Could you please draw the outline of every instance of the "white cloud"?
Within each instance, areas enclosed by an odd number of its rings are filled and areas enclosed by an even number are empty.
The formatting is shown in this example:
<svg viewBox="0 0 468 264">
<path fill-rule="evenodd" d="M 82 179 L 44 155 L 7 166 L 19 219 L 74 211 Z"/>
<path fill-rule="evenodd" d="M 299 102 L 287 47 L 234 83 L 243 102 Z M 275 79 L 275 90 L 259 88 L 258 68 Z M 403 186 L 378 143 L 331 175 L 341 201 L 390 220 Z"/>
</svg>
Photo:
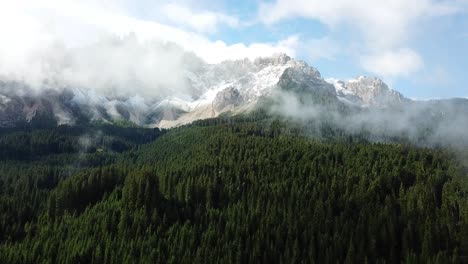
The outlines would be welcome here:
<svg viewBox="0 0 468 264">
<path fill-rule="evenodd" d="M 175 89 L 184 89 L 182 74 L 184 70 L 180 51 L 166 49 L 162 43 L 172 42 L 177 44 L 186 50 L 193 52 L 209 63 L 215 63 L 230 59 L 252 58 L 284 52 L 294 56 L 299 37 L 292 36 L 274 43 L 228 44 L 220 40 L 212 40 L 201 33 L 192 32 L 157 22 L 133 17 L 117 4 L 109 8 L 97 1 L 59 0 L 25 1 L 19 0 L 15 2 L 2 3 L 0 11 L 0 68 L 0 78 L 6 78 L 25 81 L 30 84 L 38 86 L 47 81 L 61 82 L 72 85 L 108 88 L 115 88 L 119 91 L 146 92 L 146 94 L 164 94 L 168 87 Z M 128 37 L 131 33 L 136 37 Z"/>
<path fill-rule="evenodd" d="M 189 66 L 184 64 L 185 54 L 179 47 L 172 45 L 167 45 L 152 41 L 142 42 L 138 41 L 134 35 L 130 35 L 123 38 L 110 37 L 95 44 L 78 49 L 66 50 L 60 68 L 60 80 L 69 85 L 88 88 L 92 87 L 104 92 L 109 95 L 136 94 L 155 97 L 188 93 L 188 87 L 185 81 L 185 72 Z"/>
<path fill-rule="evenodd" d="M 371 41 L 387 46 L 392 45 L 405 38 L 410 24 L 419 18 L 424 17 L 451 14 L 462 10 L 463 5 L 459 2 L 451 1 L 417 0 L 410 1 L 404 0 L 389 0 L 385 1 L 365 0 L 356 0 L 352 1 L 342 0 L 331 0 L 327 1 L 315 0 L 278 0 L 273 3 L 261 3 L 259 11 L 259 19 L 267 24 L 272 24 L 285 19 L 297 17 L 303 17 L 317 20 L 331 27 L 343 25 L 351 25 L 357 28 Z"/>
<path fill-rule="evenodd" d="M 185 6 L 173 3 L 171 3 L 163 6 L 161 10 L 164 15 L 172 22 L 176 24 L 181 26 L 185 26 L 200 32 L 212 32 L 216 31 L 218 27 L 222 24 L 232 27 L 238 27 L 240 24 L 239 20 L 235 17 L 224 14 L 223 13 L 207 11 L 194 12 L 190 9 Z"/>
<path fill-rule="evenodd" d="M 424 65 L 422 58 L 414 51 L 410 49 L 406 49 L 392 50 L 365 56 L 361 58 L 361 63 L 365 70 L 369 72 L 391 78 L 398 76 L 407 76 L 422 69 Z"/>
<path fill-rule="evenodd" d="M 413 71 L 421 68 L 423 63 L 420 55 L 416 51 L 408 49 L 410 40 L 419 23 L 425 20 L 440 16 L 451 15 L 468 10 L 468 1 L 464 0 L 387 0 L 383 1 L 367 0 L 277 0 L 273 2 L 265 2 L 260 4 L 258 16 L 259 20 L 266 24 L 271 25 L 283 20 L 300 17 L 316 20 L 327 26 L 330 30 L 329 34 L 325 39 L 338 39 L 358 48 L 353 51 L 355 57 L 360 58 L 365 54 L 373 54 L 357 61 L 362 62 L 361 66 L 367 70 L 382 75 L 389 75 L 396 76 L 402 74 L 406 74 L 406 70 Z M 312 53 L 312 57 L 334 58 L 330 54 L 335 54 L 340 51 L 335 47 L 324 45 L 325 56 L 317 53 Z M 397 67 L 399 62 L 409 64 Z M 346 32 L 344 41 L 341 32 Z M 318 41 L 319 45 L 326 44 Z"/>
<path fill-rule="evenodd" d="M 8 4 L 0 9 L 0 34 L 5 37 L 0 43 L 0 51 L 8 51 L 15 50 L 22 54 L 27 53 L 32 50 L 40 50 L 58 41 L 63 43 L 68 47 L 77 47 L 96 42 L 102 35 L 114 34 L 118 36 L 124 36 L 134 32 L 138 39 L 144 41 L 156 39 L 175 43 L 190 51 L 194 52 L 210 63 L 214 63 L 228 59 L 253 58 L 280 52 L 285 52 L 294 56 L 294 50 L 298 41 L 298 37 L 294 35 L 274 43 L 253 43 L 249 44 L 239 43 L 230 45 L 220 40 L 212 40 L 202 34 L 188 31 L 154 21 L 139 19 L 126 14 L 122 11 L 107 12 L 106 7 L 99 5 L 92 1 L 62 0 L 25 1 L 19 0 L 13 4 Z"/>
</svg>

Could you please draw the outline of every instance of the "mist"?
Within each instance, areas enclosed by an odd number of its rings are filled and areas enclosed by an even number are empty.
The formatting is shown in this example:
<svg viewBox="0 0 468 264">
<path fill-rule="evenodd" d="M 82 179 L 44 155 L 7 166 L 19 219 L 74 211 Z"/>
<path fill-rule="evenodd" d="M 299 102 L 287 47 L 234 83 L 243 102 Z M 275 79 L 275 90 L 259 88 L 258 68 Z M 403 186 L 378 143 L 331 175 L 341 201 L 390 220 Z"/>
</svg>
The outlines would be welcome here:
<svg viewBox="0 0 468 264">
<path fill-rule="evenodd" d="M 221 61 L 266 56 L 279 52 L 285 52 L 294 56 L 298 40 L 297 35 L 291 35 L 273 42 L 227 43 L 210 35 L 188 29 L 169 22 L 173 20 L 180 21 L 177 15 L 168 20 L 166 12 L 159 7 L 165 2 L 157 1 L 143 3 L 142 7 L 155 8 L 153 16 L 149 17 L 138 15 L 128 8 L 136 3 L 125 0 L 104 0 L 100 1 L 84 0 L 54 0 L 26 1 L 20 0 L 9 3 L 5 2 L 0 9 L 0 81 L 21 83 L 24 87 L 15 87 L 15 93 L 41 92 L 47 89 L 80 88 L 91 89 L 106 96 L 128 96 L 139 95 L 146 99 L 157 99 L 168 96 L 190 96 L 191 88 L 187 81 L 187 71 L 194 72 L 193 68 L 208 63 L 217 63 Z"/>
<path fill-rule="evenodd" d="M 371 107 L 367 108 L 354 107 L 338 101 L 334 104 L 322 104 L 304 100 L 303 96 L 298 96 L 297 94 L 285 91 L 277 91 L 275 102 L 269 109 L 271 114 L 282 117 L 306 127 L 306 133 L 325 137 L 322 130 L 323 126 L 330 126 L 349 135 L 356 135 L 372 142 L 408 142 L 420 146 L 430 147 L 447 146 L 463 150 L 468 147 L 468 99 L 453 99 L 426 101 L 412 101 L 404 102 L 400 105 L 384 108 Z"/>
<path fill-rule="evenodd" d="M 57 89 L 67 87 L 93 89 L 100 94 L 113 97 L 122 96 L 132 96 L 137 95 L 154 98 L 187 93 L 189 89 L 185 74 L 189 66 L 186 62 L 187 58 L 194 55 L 186 52 L 176 45 L 155 40 L 151 41 L 140 41 L 133 33 L 122 37 L 108 36 L 101 38 L 98 42 L 79 48 L 68 48 L 59 43 L 32 54 L 26 59 L 26 63 L 21 67 L 7 68 L 3 66 L 0 76 L 2 80 L 21 82 L 38 92 L 44 89 Z"/>
</svg>

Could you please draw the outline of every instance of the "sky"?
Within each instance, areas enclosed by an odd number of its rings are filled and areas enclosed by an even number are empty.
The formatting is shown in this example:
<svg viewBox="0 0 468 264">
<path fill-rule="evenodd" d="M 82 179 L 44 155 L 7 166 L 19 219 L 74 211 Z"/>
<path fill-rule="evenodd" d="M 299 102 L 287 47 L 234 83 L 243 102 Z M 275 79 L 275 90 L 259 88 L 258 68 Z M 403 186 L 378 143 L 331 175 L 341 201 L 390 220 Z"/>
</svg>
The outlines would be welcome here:
<svg viewBox="0 0 468 264">
<path fill-rule="evenodd" d="M 150 87 L 172 72 L 177 72 L 163 82 L 164 87 L 176 86 L 181 73 L 179 69 L 181 61 L 174 50 L 154 48 L 153 40 L 175 43 L 211 64 L 230 59 L 254 58 L 282 52 L 301 60 L 318 69 L 325 78 L 351 79 L 361 75 L 380 77 L 392 88 L 411 98 L 418 99 L 461 97 L 468 97 L 468 0 L 272 0 L 268 1 L 240 0 L 185 0 L 177 1 L 155 0 L 18 0 L 14 1 L 0 0 L 0 78 L 5 76 L 39 82 L 51 76 L 72 79 L 78 83 L 85 79 L 104 86 L 118 78 L 124 86 L 129 79 L 145 83 Z M 125 50 L 125 56 L 111 44 L 120 41 Z M 73 58 L 73 67 L 69 66 L 69 56 Z M 135 67 L 135 62 L 141 62 L 139 66 Z"/>
</svg>

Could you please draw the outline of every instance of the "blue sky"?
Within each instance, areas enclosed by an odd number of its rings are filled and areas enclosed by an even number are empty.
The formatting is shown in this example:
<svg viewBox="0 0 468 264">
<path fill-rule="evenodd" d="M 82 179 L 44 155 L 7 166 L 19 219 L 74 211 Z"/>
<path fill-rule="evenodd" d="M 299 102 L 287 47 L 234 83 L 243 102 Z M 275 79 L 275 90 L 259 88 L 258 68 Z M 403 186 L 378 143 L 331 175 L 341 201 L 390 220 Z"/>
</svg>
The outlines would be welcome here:
<svg viewBox="0 0 468 264">
<path fill-rule="evenodd" d="M 431 15 L 421 13 L 419 18 L 410 17 L 405 19 L 411 20 L 402 29 L 406 31 L 393 49 L 408 49 L 413 51 L 420 57 L 422 65 L 414 69 L 409 68 L 408 73 L 387 73 L 378 69 L 374 71 L 364 67 L 359 60 L 359 56 L 367 52 L 366 48 L 358 48 L 354 51 L 349 51 L 356 46 L 366 46 L 366 39 L 358 26 L 342 25 L 328 25 L 313 14 L 294 14 L 270 24 L 258 23 L 248 27 L 234 28 L 224 27 L 210 37 L 217 39 L 221 39 L 231 44 L 239 42 L 249 43 L 254 42 L 273 42 L 294 34 L 298 35 L 303 43 L 297 50 L 296 57 L 305 60 L 311 65 L 319 69 L 324 77 L 334 77 L 344 79 L 352 78 L 358 75 L 376 75 L 388 82 L 392 87 L 413 98 L 429 98 L 468 97 L 468 23 L 467 2 L 458 2 L 452 1 L 442 2 L 420 1 L 422 5 L 431 5 L 444 4 L 455 9 L 444 14 Z M 238 1 L 225 4 L 225 10 L 232 10 L 233 14 L 247 20 L 254 18 L 258 15 L 260 3 L 252 1 Z M 332 49 L 330 56 L 322 53 L 331 52 L 319 50 L 313 51 L 314 45 L 309 46 L 308 43 L 326 39 L 324 45 L 337 47 Z M 298 6 L 307 6 L 309 1 L 296 1 Z M 410 1 L 403 1 L 400 8 L 405 8 L 405 3 Z M 266 3 L 279 5 L 275 0 Z M 385 38 L 386 30 L 379 33 Z M 436 9 L 433 5 L 428 9 Z M 415 13 L 407 16 L 417 16 Z M 385 25 L 381 28 L 387 29 Z"/>
<path fill-rule="evenodd" d="M 359 75 L 377 76 L 408 97 L 422 99 L 433 98 L 468 97 L 468 0 L 320 0 L 227 1 L 191 0 L 172 1 L 160 0 L 80 0 L 43 0 L 35 1 L 19 0 L 4 5 L 0 14 L 0 33 L 2 37 L 0 44 L 0 75 L 18 73 L 32 61 L 28 54 L 42 53 L 50 46 L 78 47 L 88 45 L 109 34 L 123 36 L 133 33 L 141 40 L 160 39 L 178 44 L 209 62 L 215 63 L 226 59 L 251 58 L 279 52 L 285 52 L 314 66 L 327 78 L 351 79 Z M 39 64 L 38 77 L 50 68 L 49 62 Z M 30 74 L 31 68 L 24 72 Z"/>
</svg>

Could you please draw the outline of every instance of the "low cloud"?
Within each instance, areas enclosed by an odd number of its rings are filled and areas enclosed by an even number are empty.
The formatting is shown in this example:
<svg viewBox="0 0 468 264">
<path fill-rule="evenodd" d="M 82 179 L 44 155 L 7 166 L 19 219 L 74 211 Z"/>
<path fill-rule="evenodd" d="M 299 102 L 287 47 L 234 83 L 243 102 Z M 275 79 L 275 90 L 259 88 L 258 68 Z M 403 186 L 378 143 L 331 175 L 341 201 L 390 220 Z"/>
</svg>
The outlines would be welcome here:
<svg viewBox="0 0 468 264">
<path fill-rule="evenodd" d="M 133 95 L 138 94 L 143 96 L 162 97 L 188 92 L 185 76 L 185 72 L 189 66 L 185 61 L 187 54 L 179 47 L 154 41 L 140 42 L 134 34 L 121 38 L 110 37 L 95 44 L 78 49 L 69 50 L 64 57 L 63 76 L 63 80 L 66 84 L 86 88 L 92 87 L 98 89 L 106 94 L 119 93 L 116 95 Z"/>
<path fill-rule="evenodd" d="M 135 95 L 150 96 L 154 98 L 186 93 L 188 89 L 186 82 L 185 75 L 188 65 L 185 61 L 188 55 L 178 46 L 155 41 L 139 41 L 134 34 L 122 37 L 108 36 L 95 43 L 77 48 L 68 48 L 62 44 L 57 44 L 38 51 L 25 58 L 21 63 L 12 68 L 4 66 L 0 75 L 3 80 L 22 82 L 37 90 L 45 88 L 58 89 L 66 87 L 93 89 L 108 96 L 128 96 Z"/>
<path fill-rule="evenodd" d="M 468 101 L 463 99 L 440 101 L 409 102 L 402 105 L 384 109 L 380 108 L 359 108 L 349 107 L 345 112 L 335 104 L 319 104 L 303 100 L 304 96 L 300 96 L 294 93 L 279 90 L 275 102 L 270 109 L 271 114 L 282 116 L 290 122 L 294 121 L 298 122 L 300 127 L 306 127 L 305 132 L 320 137 L 327 137 L 331 136 L 329 128 L 336 129 L 339 137 L 340 131 L 347 135 L 354 135 L 372 142 L 391 142 L 406 141 L 421 146 L 447 146 L 464 149 L 468 146 L 468 137 L 466 133 L 468 129 L 468 120 L 466 116 L 468 109 Z"/>
<path fill-rule="evenodd" d="M 76 86 L 82 88 L 91 88 L 118 95 L 123 93 L 130 94 L 139 94 L 143 96 L 164 96 L 170 94 L 184 93 L 188 89 L 185 78 L 187 67 L 187 54 L 193 53 L 208 63 L 216 63 L 226 60 L 250 58 L 284 52 L 294 56 L 298 40 L 298 36 L 291 36 L 277 42 L 242 43 L 228 44 L 220 40 L 212 40 L 203 34 L 157 22 L 134 17 L 126 11 L 125 3 L 121 4 L 117 1 L 99 2 L 95 1 L 57 0 L 31 1 L 18 0 L 14 2 L 4 4 L 0 10 L 0 34 L 2 38 L 0 45 L 0 79 L 24 82 L 29 85 L 38 88 L 46 86 Z M 214 16 L 217 23 L 237 24 L 236 19 L 209 12 L 200 17 L 200 13 L 190 13 L 197 18 Z M 201 32 L 210 23 L 211 17 L 199 24 Z"/>
</svg>

